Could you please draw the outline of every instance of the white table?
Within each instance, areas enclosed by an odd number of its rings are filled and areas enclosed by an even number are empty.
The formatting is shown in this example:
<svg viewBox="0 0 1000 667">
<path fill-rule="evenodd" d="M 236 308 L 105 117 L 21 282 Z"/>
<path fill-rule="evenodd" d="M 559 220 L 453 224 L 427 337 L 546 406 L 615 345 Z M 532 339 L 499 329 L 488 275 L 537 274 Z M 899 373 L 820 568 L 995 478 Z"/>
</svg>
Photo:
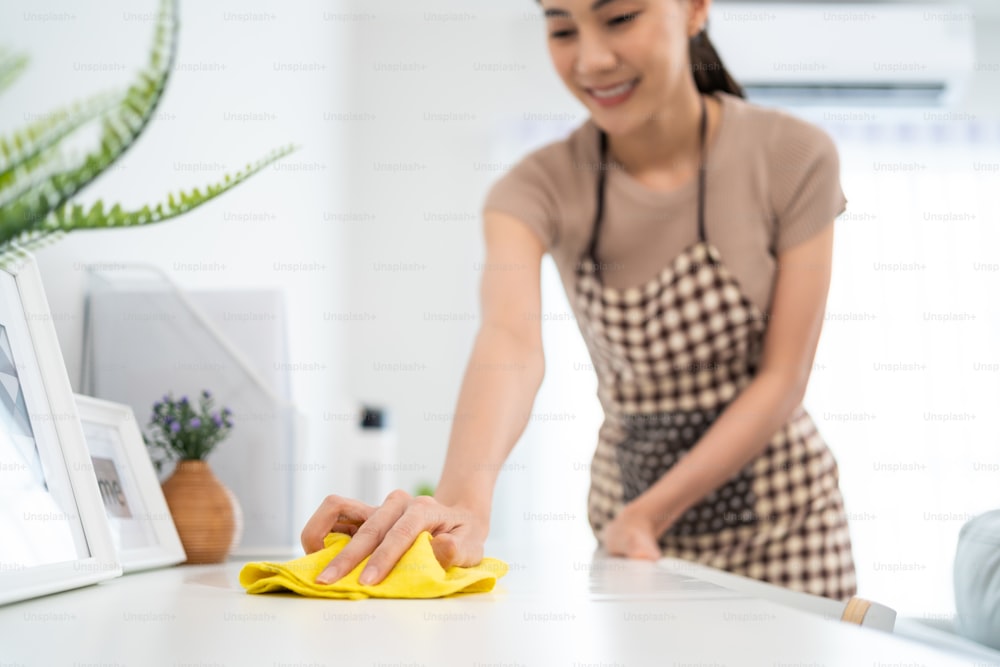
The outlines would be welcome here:
<svg viewBox="0 0 1000 667">
<path fill-rule="evenodd" d="M 126 576 L 94 586 L 0 607 L 0 667 L 166 665 L 299 667 L 310 665 L 378 667 L 451 666 L 480 667 L 543 666 L 590 667 L 757 665 L 772 667 L 812 665 L 917 665 L 929 667 L 976 664 L 972 660 L 913 643 L 890 634 L 818 617 L 646 562 L 608 558 L 601 553 L 559 554 L 554 540 L 528 546 L 487 546 L 487 555 L 505 559 L 512 568 L 491 593 L 432 600 L 321 600 L 282 594 L 247 595 L 236 579 L 243 560 L 212 566 L 183 566 Z M 267 560 L 286 560 L 292 554 L 281 554 Z"/>
</svg>

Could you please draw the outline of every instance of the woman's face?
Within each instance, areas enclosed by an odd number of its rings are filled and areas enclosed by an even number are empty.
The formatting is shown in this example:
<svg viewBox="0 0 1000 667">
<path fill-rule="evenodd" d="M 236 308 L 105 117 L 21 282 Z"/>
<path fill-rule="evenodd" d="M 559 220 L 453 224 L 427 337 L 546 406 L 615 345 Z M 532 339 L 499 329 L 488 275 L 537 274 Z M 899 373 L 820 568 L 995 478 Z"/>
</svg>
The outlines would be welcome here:
<svg viewBox="0 0 1000 667">
<path fill-rule="evenodd" d="M 690 92 L 684 87 L 694 85 L 690 69 L 689 40 L 705 22 L 709 2 L 701 0 L 545 0 L 539 1 L 545 11 L 548 48 L 556 70 L 566 86 L 589 110 L 596 123 L 609 134 L 626 133 L 654 118 L 659 111 L 668 110 Z M 594 89 L 621 86 L 611 98 Z"/>
</svg>

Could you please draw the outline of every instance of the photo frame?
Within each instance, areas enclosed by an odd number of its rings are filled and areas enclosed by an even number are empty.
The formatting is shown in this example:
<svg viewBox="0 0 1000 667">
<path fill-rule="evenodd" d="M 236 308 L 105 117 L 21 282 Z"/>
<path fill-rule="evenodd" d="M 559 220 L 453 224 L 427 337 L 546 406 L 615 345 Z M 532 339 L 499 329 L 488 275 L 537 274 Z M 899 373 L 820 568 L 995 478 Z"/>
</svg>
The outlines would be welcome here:
<svg viewBox="0 0 1000 667">
<path fill-rule="evenodd" d="M 73 393 L 37 265 L 32 255 L 16 248 L 0 256 L 0 536 L 0 605 L 95 583 L 122 575 L 89 456 Z"/>
<path fill-rule="evenodd" d="M 94 472 L 116 550 L 125 573 L 178 564 L 186 560 L 186 554 L 167 504 L 132 408 L 127 405 L 76 393 L 75 400 Z"/>
</svg>

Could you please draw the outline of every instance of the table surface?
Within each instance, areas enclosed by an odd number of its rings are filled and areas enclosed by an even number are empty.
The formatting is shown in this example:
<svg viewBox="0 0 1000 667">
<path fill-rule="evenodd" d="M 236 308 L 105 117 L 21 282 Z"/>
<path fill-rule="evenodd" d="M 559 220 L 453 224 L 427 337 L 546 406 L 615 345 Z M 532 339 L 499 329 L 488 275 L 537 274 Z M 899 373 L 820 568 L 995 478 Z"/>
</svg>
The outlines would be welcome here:
<svg viewBox="0 0 1000 667">
<path fill-rule="evenodd" d="M 379 667 L 451 666 L 482 667 L 546 666 L 589 667 L 760 665 L 770 667 L 833 665 L 917 665 L 930 667 L 977 664 L 967 657 L 947 653 L 883 632 L 824 618 L 728 589 L 675 567 L 668 569 L 654 562 L 609 558 L 601 551 L 565 553 L 554 540 L 526 545 L 489 545 L 486 554 L 506 560 L 511 568 L 492 592 L 432 600 L 334 600 L 305 598 L 290 594 L 248 595 L 238 584 L 238 572 L 247 558 L 216 565 L 182 566 L 131 574 L 96 585 L 0 607 L 0 667 L 163 665 L 302 667 L 323 665 Z M 296 554 L 286 553 L 265 560 L 287 560 Z"/>
</svg>

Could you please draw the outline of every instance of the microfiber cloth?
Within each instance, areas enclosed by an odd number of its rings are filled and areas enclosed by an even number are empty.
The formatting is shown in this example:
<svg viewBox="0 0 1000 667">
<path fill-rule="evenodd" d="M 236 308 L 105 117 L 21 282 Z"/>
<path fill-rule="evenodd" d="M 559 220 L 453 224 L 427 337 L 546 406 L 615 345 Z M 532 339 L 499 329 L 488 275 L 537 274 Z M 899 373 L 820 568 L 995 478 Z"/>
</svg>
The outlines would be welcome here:
<svg viewBox="0 0 1000 667">
<path fill-rule="evenodd" d="M 315 580 L 328 564 L 350 541 L 351 536 L 343 533 L 330 533 L 324 539 L 325 548 L 286 563 L 253 562 L 245 564 L 239 574 L 240 584 L 251 594 L 291 591 L 309 597 L 349 599 L 380 598 L 438 598 L 460 593 L 490 592 L 498 579 L 507 573 L 509 567 L 504 561 L 484 557 L 478 565 L 471 567 L 452 566 L 444 569 L 436 559 L 430 543 L 431 534 L 424 530 L 383 580 L 373 585 L 361 585 L 358 579 L 370 557 L 365 558 L 349 573 L 331 584 L 318 584 Z"/>
</svg>

